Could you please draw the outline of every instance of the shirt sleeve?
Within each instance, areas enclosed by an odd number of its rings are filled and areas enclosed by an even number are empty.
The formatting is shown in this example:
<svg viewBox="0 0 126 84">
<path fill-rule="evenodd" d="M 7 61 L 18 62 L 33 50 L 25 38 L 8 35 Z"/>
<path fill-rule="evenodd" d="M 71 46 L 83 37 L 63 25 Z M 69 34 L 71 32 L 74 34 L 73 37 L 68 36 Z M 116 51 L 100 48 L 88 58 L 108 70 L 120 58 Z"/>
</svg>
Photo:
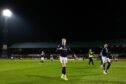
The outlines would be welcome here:
<svg viewBox="0 0 126 84">
<path fill-rule="evenodd" d="M 56 49 L 56 53 L 57 51 L 59 54 L 60 49 L 58 49 L 62 46 L 60 45 L 58 45 Z"/>
</svg>

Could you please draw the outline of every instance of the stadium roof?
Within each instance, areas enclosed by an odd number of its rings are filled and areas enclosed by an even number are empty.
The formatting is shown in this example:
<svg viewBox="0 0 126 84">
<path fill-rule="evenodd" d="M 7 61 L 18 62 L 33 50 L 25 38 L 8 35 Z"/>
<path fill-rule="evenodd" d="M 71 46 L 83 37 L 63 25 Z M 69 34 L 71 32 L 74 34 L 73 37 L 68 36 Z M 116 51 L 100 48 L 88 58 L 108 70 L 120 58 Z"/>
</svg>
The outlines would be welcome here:
<svg viewBox="0 0 126 84">
<path fill-rule="evenodd" d="M 24 43 L 16 43 L 10 46 L 10 48 L 55 48 L 57 44 L 53 42 L 26 42 Z"/>
<path fill-rule="evenodd" d="M 69 46 L 72 48 L 86 48 L 95 47 L 99 47 L 105 43 L 107 43 L 111 45 L 126 45 L 126 40 L 110 40 L 108 41 L 93 41 L 87 42 L 89 41 L 85 42 L 77 42 L 69 43 Z M 56 48 L 58 44 L 57 42 L 26 42 L 22 43 L 16 43 L 8 47 L 11 48 Z"/>
<path fill-rule="evenodd" d="M 10 48 L 56 48 L 58 44 L 59 43 L 51 42 L 28 42 L 24 43 L 16 43 L 10 46 Z M 95 43 L 79 42 L 75 42 L 77 43 L 69 43 L 68 45 L 72 48 L 80 48 L 93 47 L 98 47 L 99 45 Z"/>
</svg>

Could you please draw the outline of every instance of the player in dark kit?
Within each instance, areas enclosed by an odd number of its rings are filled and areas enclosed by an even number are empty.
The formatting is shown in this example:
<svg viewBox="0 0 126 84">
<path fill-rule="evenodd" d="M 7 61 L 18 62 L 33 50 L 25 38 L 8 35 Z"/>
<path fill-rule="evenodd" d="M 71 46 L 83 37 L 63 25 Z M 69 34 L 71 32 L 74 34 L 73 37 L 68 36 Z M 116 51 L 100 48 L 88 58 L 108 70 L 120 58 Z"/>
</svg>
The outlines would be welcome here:
<svg viewBox="0 0 126 84">
<path fill-rule="evenodd" d="M 111 58 L 110 53 L 108 49 L 108 44 L 104 44 L 104 48 L 101 50 L 101 54 L 103 65 L 103 73 L 106 74 L 108 73 L 108 69 L 110 68 L 111 64 Z M 108 64 L 106 68 L 105 65 L 107 64 Z"/>
<path fill-rule="evenodd" d="M 64 38 L 61 39 L 61 43 L 62 44 L 58 45 L 57 50 L 59 52 L 60 56 L 60 62 L 62 65 L 62 73 L 61 78 L 65 80 L 69 80 L 68 79 L 66 75 L 66 71 L 67 57 L 68 53 L 70 50 L 70 49 L 66 44 L 66 39 Z"/>
</svg>

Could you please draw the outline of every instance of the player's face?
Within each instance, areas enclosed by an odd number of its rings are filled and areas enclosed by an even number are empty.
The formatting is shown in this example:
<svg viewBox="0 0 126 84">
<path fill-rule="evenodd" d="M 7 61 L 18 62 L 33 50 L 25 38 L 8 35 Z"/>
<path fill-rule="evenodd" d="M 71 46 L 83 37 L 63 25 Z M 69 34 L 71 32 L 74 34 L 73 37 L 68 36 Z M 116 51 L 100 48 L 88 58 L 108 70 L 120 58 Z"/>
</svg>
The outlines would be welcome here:
<svg viewBox="0 0 126 84">
<path fill-rule="evenodd" d="M 93 50 L 89 49 L 89 53 L 90 52 Z"/>
<path fill-rule="evenodd" d="M 62 40 L 62 44 L 65 45 L 66 45 L 66 39 L 64 37 Z"/>
<path fill-rule="evenodd" d="M 106 44 L 105 43 L 104 48 L 108 48 L 108 44 Z"/>
<path fill-rule="evenodd" d="M 44 53 L 44 51 L 41 52 Z"/>
</svg>

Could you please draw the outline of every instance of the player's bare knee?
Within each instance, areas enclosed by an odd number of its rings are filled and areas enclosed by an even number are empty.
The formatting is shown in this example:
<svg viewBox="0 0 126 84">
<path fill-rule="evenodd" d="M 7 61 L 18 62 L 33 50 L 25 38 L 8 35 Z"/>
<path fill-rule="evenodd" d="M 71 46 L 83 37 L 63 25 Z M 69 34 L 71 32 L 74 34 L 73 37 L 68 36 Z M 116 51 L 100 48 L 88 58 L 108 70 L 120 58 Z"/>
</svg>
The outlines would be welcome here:
<svg viewBox="0 0 126 84">
<path fill-rule="evenodd" d="M 62 63 L 62 67 L 66 67 L 66 64 L 64 63 Z"/>
</svg>

